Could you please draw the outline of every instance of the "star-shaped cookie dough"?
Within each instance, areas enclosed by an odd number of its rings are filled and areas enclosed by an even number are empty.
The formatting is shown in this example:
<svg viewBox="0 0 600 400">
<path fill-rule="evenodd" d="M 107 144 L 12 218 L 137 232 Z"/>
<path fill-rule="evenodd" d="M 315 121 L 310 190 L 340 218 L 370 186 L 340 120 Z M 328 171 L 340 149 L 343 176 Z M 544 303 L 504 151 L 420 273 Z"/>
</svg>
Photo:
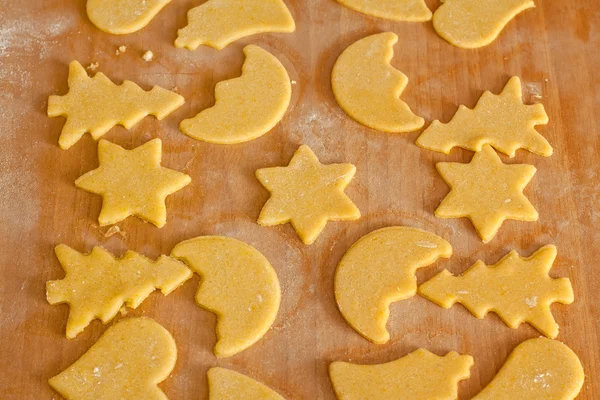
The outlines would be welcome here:
<svg viewBox="0 0 600 400">
<path fill-rule="evenodd" d="M 166 214 L 165 197 L 181 189 L 191 182 L 191 178 L 184 174 L 161 166 L 162 144 L 161 139 L 154 139 L 132 150 L 127 150 L 106 140 L 100 140 L 98 148 L 99 167 L 85 174 L 76 180 L 75 185 L 82 189 L 102 196 L 103 200 L 102 208 L 98 220 L 101 226 L 114 224 L 132 215 L 137 216 L 159 227 L 163 227 L 166 222 Z"/>
<path fill-rule="evenodd" d="M 480 152 L 476 153 L 469 164 L 446 162 L 436 164 L 437 169 L 441 176 L 452 189 L 435 211 L 435 215 L 440 218 L 459 218 L 466 217 L 470 219 L 484 243 L 489 242 L 496 234 L 505 219 L 511 219 L 525 221 L 534 221 L 538 219 L 538 213 L 522 192 L 537 171 L 533 165 L 520 164 L 506 165 L 489 145 L 485 145 Z"/>
<path fill-rule="evenodd" d="M 352 179 L 356 170 L 355 166 L 351 164 L 338 164 L 322 165 L 308 146 L 302 145 L 296 152 L 287 167 L 264 168 L 256 171 L 256 176 L 263 186 L 271 193 L 271 197 L 261 211 L 258 222 L 262 226 L 271 226 L 290 222 L 303 242 L 308 245 L 313 243 L 322 231 L 329 220 L 357 220 L 360 216 L 360 212 L 353 202 L 344 194 L 344 190 Z"/>
</svg>

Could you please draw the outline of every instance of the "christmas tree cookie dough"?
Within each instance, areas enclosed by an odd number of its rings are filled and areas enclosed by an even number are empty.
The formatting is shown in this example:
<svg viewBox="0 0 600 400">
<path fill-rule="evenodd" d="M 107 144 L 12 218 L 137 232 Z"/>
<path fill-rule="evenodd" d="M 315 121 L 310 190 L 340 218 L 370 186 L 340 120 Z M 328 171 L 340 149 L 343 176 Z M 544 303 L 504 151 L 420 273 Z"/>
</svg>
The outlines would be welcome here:
<svg viewBox="0 0 600 400">
<path fill-rule="evenodd" d="M 522 221 L 537 221 L 538 213 L 522 192 L 525 187 L 533 177 L 536 171 L 535 166 L 523 164 L 504 165 L 500 158 L 489 145 L 484 145 L 481 152 L 476 153 L 469 164 L 446 162 L 436 164 L 437 169 L 443 179 L 452 189 L 435 211 L 435 215 L 440 218 L 459 218 L 466 217 L 470 219 L 484 243 L 489 242 L 496 234 L 505 219 L 512 219 Z"/>
<path fill-rule="evenodd" d="M 190 268 L 201 276 L 202 280 L 195 299 L 199 305 L 217 315 L 217 341 L 214 352 L 217 357 L 229 357 L 241 352 L 255 343 L 269 330 L 276 317 L 280 305 L 281 291 L 276 273 L 270 263 L 259 251 L 247 244 L 233 238 L 218 236 L 202 236 L 179 243 L 173 250 L 171 255 L 184 261 Z"/>
<path fill-rule="evenodd" d="M 129 216 L 134 215 L 159 227 L 163 227 L 166 222 L 166 211 L 165 200 L 167 196 L 181 189 L 191 182 L 191 178 L 182 173 L 160 166 L 162 154 L 160 139 L 154 139 L 132 150 L 127 150 L 106 140 L 100 140 L 98 148 L 99 167 L 83 175 L 75 181 L 75 185 L 82 189 L 102 196 L 103 200 L 102 208 L 98 220 L 101 226 L 113 224 L 123 220 Z"/>
<path fill-rule="evenodd" d="M 216 105 L 201 112 L 193 118 L 182 121 L 179 128 L 187 135 L 193 138 L 211 143 L 224 144 L 232 144 L 245 142 L 260 137 L 272 129 L 283 117 L 289 105 L 291 96 L 291 86 L 290 79 L 285 68 L 274 55 L 259 47 L 251 44 L 243 49 L 246 57 L 240 77 L 217 83 L 215 90 Z"/>
<path fill-rule="evenodd" d="M 356 169 L 352 164 L 321 164 L 310 148 L 303 144 L 296 152 L 287 167 L 262 168 L 256 171 L 256 177 L 265 188 L 271 193 L 271 197 L 264 206 L 258 219 L 258 223 L 262 226 L 273 226 L 290 222 L 303 242 L 308 245 L 313 243 L 323 230 L 328 221 L 355 220 L 360 217 L 360 211 L 346 195 L 344 191 L 354 176 Z"/>
<path fill-rule="evenodd" d="M 355 330 L 367 339 L 377 344 L 384 344 L 391 338 L 386 329 L 390 304 L 413 296 L 417 293 L 416 270 L 431 264 L 441 257 L 449 258 L 453 252 L 449 243 L 432 233 L 420 229 L 402 226 L 393 226 L 374 231 L 364 236 L 351 246 L 339 263 L 335 275 L 335 295 L 338 307 L 346 320 Z"/>
<path fill-rule="evenodd" d="M 69 92 L 63 96 L 50 95 L 48 105 L 48 117 L 66 116 L 66 122 L 59 139 L 60 148 L 67 149 L 77 142 L 88 131 L 96 141 L 114 126 L 119 124 L 129 129 L 148 115 L 154 115 L 160 120 L 184 104 L 184 97 L 157 86 L 147 92 L 131 81 L 124 81 L 122 85 L 116 85 L 101 73 L 96 74 L 92 79 L 78 61 L 72 61 L 69 67 Z"/>
<path fill-rule="evenodd" d="M 525 341 L 515 348 L 496 376 L 473 400 L 507 400 L 524 399 L 547 400 L 575 400 L 583 385 L 584 379 L 584 371 L 580 361 L 575 353 L 571 349 L 561 342 L 545 338 L 537 338 Z"/>
<path fill-rule="evenodd" d="M 105 324 L 114 318 L 124 304 L 135 309 L 156 289 L 160 289 L 164 295 L 168 295 L 192 276 L 192 272 L 180 261 L 163 255 L 155 262 L 130 250 L 122 258 L 118 259 L 101 247 L 94 247 L 90 254 L 83 254 L 65 245 L 59 245 L 54 250 L 66 274 L 65 279 L 46 282 L 47 301 L 51 304 L 67 303 L 70 307 L 69 319 L 67 325 L 67 338 L 74 338 L 95 318 L 100 318 Z"/>
<path fill-rule="evenodd" d="M 440 36 L 455 46 L 463 48 L 476 48 L 486 46 L 496 39 L 506 24 L 518 14 L 526 9 L 535 7 L 534 0 L 442 0 L 442 4 L 435 12 L 433 16 L 433 27 Z"/>
<path fill-rule="evenodd" d="M 171 0 L 87 0 L 87 14 L 93 24 L 102 31 L 113 34 L 126 34 L 138 31 L 146 26 Z"/>
<path fill-rule="evenodd" d="M 470 376 L 470 369 L 473 364 L 473 357 L 452 352 L 442 357 L 435 355 L 424 349 L 419 349 L 404 357 L 388 363 L 376 365 L 359 365 L 343 362 L 333 362 L 328 369 L 338 400 L 364 400 L 368 399 L 387 400 L 456 400 L 459 381 L 466 379 Z"/>
<path fill-rule="evenodd" d="M 295 22 L 283 0 L 210 0 L 188 11 L 188 25 L 178 31 L 178 36 L 174 45 L 179 48 L 197 49 L 201 45 L 206 45 L 220 50 L 238 39 L 255 34 L 269 32 L 295 32 Z"/>
<path fill-rule="evenodd" d="M 336 0 L 341 4 L 349 8 L 362 13 L 376 17 L 399 21 L 420 22 L 428 21 L 432 18 L 432 14 L 423 0 Z"/>
<path fill-rule="evenodd" d="M 209 400 L 284 400 L 284 398 L 274 391 L 263 384 L 237 372 L 223 368 L 216 367 L 209 370 L 207 374 L 209 389 Z"/>
<path fill-rule="evenodd" d="M 497 150 L 514 158 L 516 150 L 522 148 L 543 156 L 548 156 L 552 155 L 553 150 L 547 140 L 535 130 L 534 126 L 548 123 L 548 117 L 542 104 L 524 105 L 522 99 L 521 80 L 517 77 L 512 77 L 508 82 L 500 95 L 495 95 L 488 91 L 484 93 L 473 110 L 461 105 L 455 115 L 449 123 L 443 124 L 436 120 L 417 138 L 417 144 L 423 148 L 448 154 L 455 147 L 461 147 L 473 151 L 481 151 L 485 144 L 489 144 Z"/>
<path fill-rule="evenodd" d="M 523 322 L 528 322 L 545 335 L 554 339 L 558 334 L 558 327 L 550 310 L 550 305 L 555 302 L 569 304 L 573 302 L 573 291 L 569 278 L 554 279 L 548 275 L 557 254 L 556 246 L 549 245 L 541 248 L 528 258 L 522 258 L 516 251 L 512 251 L 495 265 L 487 266 L 480 260 L 462 275 L 455 277 L 446 269 L 419 287 L 419 294 L 445 308 L 449 308 L 455 303 L 461 303 L 478 318 L 483 319 L 489 311 L 494 311 L 510 328 L 517 328 Z"/>
<path fill-rule="evenodd" d="M 89 350 L 78 360 L 64 371 L 49 380 L 49 384 L 67 400 L 167 400 L 166 396 L 157 385 L 168 377 L 175 365 L 177 354 L 176 342 L 168 331 L 152 319 L 142 317 L 123 320 L 111 326 Z"/>
<path fill-rule="evenodd" d="M 401 72 L 392 67 L 390 63 L 393 56 L 393 46 L 398 40 L 397 35 L 391 32 L 386 32 L 366 37 L 352 44 L 340 55 L 333 68 L 331 79 L 333 92 L 339 105 L 347 114 L 358 122 L 371 128 L 385 132 L 407 132 L 419 129 L 424 125 L 424 120 L 412 112 L 406 103 L 399 98 L 408 83 L 408 78 Z"/>
</svg>

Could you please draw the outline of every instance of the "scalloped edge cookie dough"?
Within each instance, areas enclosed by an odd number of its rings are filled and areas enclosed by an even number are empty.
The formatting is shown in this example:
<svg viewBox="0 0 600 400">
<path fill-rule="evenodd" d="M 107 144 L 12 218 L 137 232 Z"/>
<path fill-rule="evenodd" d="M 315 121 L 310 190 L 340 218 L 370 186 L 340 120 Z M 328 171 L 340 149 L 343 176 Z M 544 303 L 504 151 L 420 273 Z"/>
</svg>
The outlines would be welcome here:
<svg viewBox="0 0 600 400">
<path fill-rule="evenodd" d="M 390 304 L 412 297 L 417 293 L 416 270 L 428 266 L 440 258 L 449 258 L 452 254 L 452 248 L 450 244 L 437 235 L 420 229 L 403 226 L 393 226 L 374 231 L 363 236 L 353 244 L 340 261 L 336 269 L 334 288 L 337 305 L 345 320 L 361 335 L 376 344 L 385 344 L 390 337 L 386 327 L 390 313 L 389 308 Z"/>
<path fill-rule="evenodd" d="M 274 32 L 289 33 L 295 31 L 295 22 L 285 3 L 281 0 L 210 0 L 188 11 L 188 25 L 178 31 L 178 36 L 175 42 L 175 47 L 195 50 L 201 45 L 209 46 L 219 50 L 231 43 L 241 38 L 259 33 Z"/>
<path fill-rule="evenodd" d="M 258 46 L 250 45 L 243 49 L 246 59 L 242 68 L 242 75 L 236 78 L 220 82 L 215 86 L 215 105 L 202 111 L 193 118 L 183 120 L 180 125 L 181 131 L 192 138 L 211 143 L 220 144 L 234 144 L 246 142 L 258 138 L 273 129 L 283 118 L 289 105 L 292 91 L 290 79 L 285 68 L 277 58 L 267 51 Z"/>
<path fill-rule="evenodd" d="M 408 78 L 403 73 L 391 66 L 390 62 L 393 56 L 393 46 L 398 40 L 398 36 L 390 31 L 365 37 L 355 42 L 346 48 L 338 58 L 333 68 L 331 78 L 332 89 L 337 102 L 347 115 L 363 125 L 384 132 L 410 132 L 421 128 L 424 124 L 424 119 L 414 114 L 406 103 L 399 98 L 408 83 Z"/>
</svg>

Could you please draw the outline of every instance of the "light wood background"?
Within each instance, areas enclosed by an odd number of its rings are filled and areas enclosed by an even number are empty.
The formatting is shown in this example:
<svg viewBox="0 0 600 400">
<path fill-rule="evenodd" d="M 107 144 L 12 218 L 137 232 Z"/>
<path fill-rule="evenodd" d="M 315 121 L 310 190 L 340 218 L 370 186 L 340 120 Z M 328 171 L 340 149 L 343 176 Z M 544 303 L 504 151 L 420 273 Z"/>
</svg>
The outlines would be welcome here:
<svg viewBox="0 0 600 400">
<path fill-rule="evenodd" d="M 203 0 L 174 0 L 142 31 L 122 37 L 101 33 L 87 20 L 84 0 L 0 0 L 0 270 L 0 396 L 3 400 L 60 399 L 45 382 L 81 356 L 107 328 L 96 321 L 74 340 L 64 338 L 68 306 L 50 306 L 45 299 L 45 281 L 64 277 L 52 248 L 61 242 L 85 252 L 99 244 L 119 255 L 130 249 L 154 258 L 169 251 L 182 240 L 209 233 L 233 236 L 252 244 L 267 256 L 277 270 L 283 289 L 283 303 L 273 329 L 254 346 L 234 357 L 218 361 L 213 355 L 215 317 L 194 304 L 197 276 L 167 298 L 156 292 L 130 315 L 149 315 L 173 333 L 180 353 L 174 373 L 161 386 L 171 399 L 207 399 L 206 370 L 215 365 L 225 366 L 258 379 L 291 399 L 334 399 L 326 368 L 333 359 L 373 364 L 392 360 L 422 346 L 440 355 L 452 350 L 475 357 L 471 378 L 460 384 L 460 399 L 469 399 L 491 380 L 516 344 L 540 334 L 528 325 L 511 330 L 492 314 L 480 321 L 458 305 L 447 311 L 418 296 L 392 305 L 389 327 L 392 339 L 387 345 L 373 345 L 349 328 L 338 311 L 332 294 L 334 269 L 345 251 L 356 239 L 376 228 L 403 223 L 433 231 L 453 243 L 455 256 L 418 272 L 420 283 L 445 267 L 458 274 L 480 259 L 493 264 L 513 248 L 527 256 L 544 244 L 557 244 L 560 253 L 551 274 L 571 278 L 577 300 L 571 306 L 555 305 L 551 308 L 562 330 L 558 338 L 572 348 L 582 360 L 587 378 L 579 399 L 600 399 L 599 271 L 600 239 L 599 143 L 600 123 L 600 3 L 596 0 L 564 1 L 536 0 L 537 7 L 517 16 L 490 47 L 469 51 L 453 47 L 436 35 L 430 23 L 398 23 L 365 16 L 340 6 L 333 0 L 286 0 L 298 26 L 295 34 L 268 34 L 249 37 L 218 51 L 205 47 L 193 52 L 173 47 L 177 29 L 186 25 L 186 11 Z M 411 80 L 402 97 L 424 119 L 448 121 L 461 103 L 472 107 L 485 89 L 498 93 L 513 74 L 522 77 L 526 102 L 543 102 L 551 122 L 540 130 L 556 150 L 548 159 L 520 151 L 513 161 L 534 164 L 539 170 L 525 192 L 541 214 L 539 222 L 505 222 L 495 240 L 482 245 L 468 220 L 439 220 L 432 213 L 449 189 L 434 170 L 435 161 L 468 161 L 473 154 L 456 148 L 449 156 L 419 149 L 414 143 L 418 133 L 392 135 L 375 132 L 354 122 L 341 111 L 332 96 L 329 79 L 333 63 L 344 48 L 361 37 L 384 31 L 395 31 L 400 39 L 392 63 Z M 96 143 L 87 135 L 67 152 L 56 144 L 65 119 L 45 116 L 48 95 L 67 93 L 68 62 L 75 59 L 86 65 L 94 63 L 116 83 L 128 78 L 148 89 L 155 85 L 177 89 L 188 102 L 161 123 L 149 116 L 130 131 L 117 126 L 104 137 L 129 149 L 158 136 L 164 141 L 163 165 L 192 175 L 192 184 L 168 198 L 168 223 L 162 230 L 133 217 L 117 225 L 124 233 L 106 237 L 107 229 L 96 226 L 102 198 L 77 189 L 73 180 L 97 166 Z M 215 83 L 240 75 L 244 44 L 260 44 L 282 60 L 294 81 L 292 102 L 283 121 L 270 133 L 245 145 L 219 146 L 192 140 L 178 131 L 178 122 L 212 105 Z M 357 174 L 347 191 L 364 215 L 356 222 L 330 223 L 314 245 L 304 246 L 289 225 L 261 229 L 255 221 L 268 195 L 254 177 L 255 169 L 286 164 L 301 143 L 308 144 L 323 162 L 350 162 L 357 166 Z M 149 48 L 156 58 L 147 64 L 140 56 Z M 126 54 L 114 55 L 120 45 L 128 45 Z M 432 10 L 440 4 L 430 0 Z"/>
</svg>

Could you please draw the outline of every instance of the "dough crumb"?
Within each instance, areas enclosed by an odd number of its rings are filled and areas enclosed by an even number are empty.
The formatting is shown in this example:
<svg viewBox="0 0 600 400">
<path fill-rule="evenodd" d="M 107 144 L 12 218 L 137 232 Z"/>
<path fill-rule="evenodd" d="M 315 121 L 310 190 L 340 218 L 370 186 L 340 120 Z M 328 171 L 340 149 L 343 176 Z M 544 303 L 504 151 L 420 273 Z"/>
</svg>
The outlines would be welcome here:
<svg viewBox="0 0 600 400">
<path fill-rule="evenodd" d="M 88 70 L 94 72 L 99 67 L 99 63 L 97 62 L 91 64 L 85 68 Z"/>
<path fill-rule="evenodd" d="M 149 62 L 153 60 L 154 58 L 154 53 L 152 51 L 148 50 L 143 54 L 142 58 L 147 62 Z"/>
<path fill-rule="evenodd" d="M 119 226 L 115 225 L 111 227 L 104 233 L 104 237 L 108 238 L 109 237 L 113 236 L 113 235 L 118 233 L 119 234 L 124 238 L 126 237 L 126 233 L 119 228 Z"/>
<path fill-rule="evenodd" d="M 293 85 L 297 84 L 297 81 L 293 80 L 291 80 L 291 84 Z"/>
<path fill-rule="evenodd" d="M 121 45 L 123 46 L 121 46 L 117 49 L 115 53 L 117 56 L 121 54 L 121 53 L 125 53 L 127 50 L 127 46 Z"/>
</svg>

